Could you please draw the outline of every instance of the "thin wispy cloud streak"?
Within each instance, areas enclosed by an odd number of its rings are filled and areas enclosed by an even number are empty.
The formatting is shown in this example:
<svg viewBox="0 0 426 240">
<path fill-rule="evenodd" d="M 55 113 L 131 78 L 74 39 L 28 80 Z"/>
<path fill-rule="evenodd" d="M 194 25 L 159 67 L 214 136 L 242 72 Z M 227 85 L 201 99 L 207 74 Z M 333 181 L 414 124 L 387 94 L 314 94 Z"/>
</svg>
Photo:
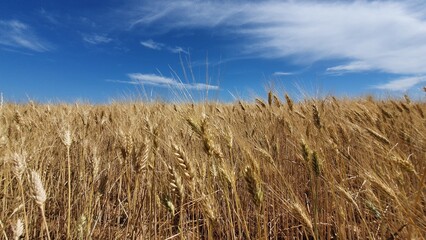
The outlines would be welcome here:
<svg viewBox="0 0 426 240">
<path fill-rule="evenodd" d="M 405 77 L 396 79 L 384 84 L 378 85 L 373 87 L 375 88 L 383 90 L 396 91 L 406 91 L 417 85 L 421 83 L 426 82 L 426 76 L 419 76 L 415 77 Z"/>
<path fill-rule="evenodd" d="M 60 17 L 47 11 L 43 8 L 40 8 L 37 12 L 38 14 L 48 22 L 51 24 L 56 25 L 58 25 L 57 26 L 61 24 Z"/>
<path fill-rule="evenodd" d="M 164 46 L 164 44 L 159 43 L 155 42 L 151 39 L 148 40 L 144 41 L 142 41 L 140 42 L 142 46 L 143 46 L 150 49 L 157 50 L 161 50 Z"/>
<path fill-rule="evenodd" d="M 114 40 L 113 39 L 106 36 L 107 35 L 91 34 L 85 34 L 87 35 L 83 35 L 83 41 L 90 44 L 94 45 L 105 44 L 109 43 Z"/>
<path fill-rule="evenodd" d="M 298 63 L 310 63 L 322 60 L 342 60 L 347 62 L 336 66 L 330 66 L 326 71 L 330 73 L 347 73 L 369 71 L 376 71 L 394 74 L 426 74 L 426 6 L 416 1 L 397 2 L 393 1 L 283 1 L 262 1 L 258 2 L 226 1 L 218 1 L 212 2 L 192 0 L 175 2 L 170 0 L 158 2 L 148 2 L 130 13 L 129 24 L 133 26 L 148 26 L 155 24 L 169 30 L 182 29 L 204 29 L 209 28 L 240 36 L 243 53 L 256 55 L 265 58 L 286 58 Z"/>
<path fill-rule="evenodd" d="M 335 74 L 336 73 L 340 74 L 341 73 L 347 73 L 365 71 L 369 71 L 373 69 L 372 66 L 367 64 L 367 63 L 360 61 L 355 61 L 345 65 L 340 65 L 328 68 L 326 69 L 327 73 Z"/>
<path fill-rule="evenodd" d="M 130 79 L 129 81 L 115 80 L 106 80 L 109 82 L 122 83 L 136 85 L 149 85 L 157 87 L 170 88 L 182 89 L 191 90 L 219 90 L 218 86 L 208 84 L 200 83 L 184 83 L 177 80 L 173 78 L 170 78 L 154 74 L 131 73 L 127 75 Z"/>
<path fill-rule="evenodd" d="M 167 47 L 167 50 L 173 53 L 180 53 L 189 54 L 189 52 L 185 50 L 181 47 L 175 46 L 177 47 Z"/>
<path fill-rule="evenodd" d="M 276 76 L 290 76 L 296 74 L 292 72 L 274 72 L 273 75 Z"/>
<path fill-rule="evenodd" d="M 24 49 L 33 51 L 38 52 L 45 52 L 51 50 L 51 46 L 39 38 L 34 32 L 30 26 L 20 21 L 16 20 L 0 20 L 0 45 L 1 45 L 18 49 Z"/>
<path fill-rule="evenodd" d="M 152 39 L 148 39 L 150 40 L 142 41 L 140 43 L 141 45 L 147 48 L 154 50 L 164 50 L 164 49 L 172 53 L 181 53 L 188 54 L 188 51 L 186 51 L 181 47 L 178 46 L 174 47 L 168 46 L 165 44 L 153 41 Z"/>
</svg>

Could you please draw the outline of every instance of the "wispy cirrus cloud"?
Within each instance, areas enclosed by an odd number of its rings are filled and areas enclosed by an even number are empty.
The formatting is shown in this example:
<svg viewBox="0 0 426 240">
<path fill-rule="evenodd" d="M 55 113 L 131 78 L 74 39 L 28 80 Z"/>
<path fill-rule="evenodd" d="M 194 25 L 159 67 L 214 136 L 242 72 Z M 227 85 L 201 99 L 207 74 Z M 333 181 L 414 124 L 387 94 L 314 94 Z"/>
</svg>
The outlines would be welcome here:
<svg viewBox="0 0 426 240">
<path fill-rule="evenodd" d="M 394 91 L 405 91 L 423 82 L 426 82 L 426 76 L 418 76 L 414 77 L 405 77 L 396 79 L 384 84 L 374 86 L 374 88 L 385 90 Z"/>
<path fill-rule="evenodd" d="M 181 53 L 188 54 L 188 51 L 185 50 L 181 47 L 175 46 L 177 47 L 167 47 L 167 50 L 173 53 Z"/>
<path fill-rule="evenodd" d="M 147 48 L 149 48 L 155 50 L 161 50 L 164 46 L 164 44 L 155 42 L 152 39 L 148 39 L 150 40 L 142 41 L 140 43 L 141 45 Z"/>
<path fill-rule="evenodd" d="M 210 29 L 239 37 L 238 45 L 242 47 L 242 53 L 265 58 L 287 58 L 299 63 L 310 63 L 322 60 L 333 60 L 344 61 L 348 63 L 328 67 L 326 73 L 348 73 L 368 71 L 375 71 L 400 75 L 419 75 L 426 74 L 426 4 L 416 0 L 406 1 L 266 1 L 202 1 L 194 0 L 178 1 L 167 0 L 163 1 L 147 2 L 129 12 L 129 25 L 132 27 L 157 25 L 166 30 L 187 29 Z"/>
<path fill-rule="evenodd" d="M 20 21 L 16 20 L 0 20 L 0 45 L 13 48 L 20 49 L 24 49 L 33 51 L 38 52 L 44 52 L 49 51 L 53 48 L 49 44 L 36 35 L 30 26 Z"/>
<path fill-rule="evenodd" d="M 37 12 L 42 18 L 51 24 L 56 25 L 60 25 L 61 23 L 60 18 L 61 20 L 60 16 L 57 15 L 47 11 L 43 8 L 40 8 Z"/>
<path fill-rule="evenodd" d="M 113 41 L 113 39 L 105 35 L 93 34 L 86 34 L 82 36 L 83 40 L 84 41 L 90 44 L 95 45 L 102 44 L 106 44 L 112 41 Z"/>
<path fill-rule="evenodd" d="M 143 46 L 150 49 L 157 50 L 166 50 L 173 53 L 181 53 L 188 54 L 188 52 L 183 49 L 184 48 L 178 46 L 174 47 L 167 46 L 166 44 L 153 41 L 152 39 L 147 39 L 149 40 L 142 41 L 139 43 Z"/>
<path fill-rule="evenodd" d="M 149 85 L 157 87 L 172 88 L 192 90 L 219 90 L 218 86 L 201 83 L 184 83 L 177 80 L 173 78 L 165 77 L 160 75 L 154 74 L 131 73 L 127 75 L 130 79 L 129 81 L 113 80 L 106 80 L 112 82 L 123 83 L 137 85 Z"/>
<path fill-rule="evenodd" d="M 274 72 L 273 75 L 276 76 L 287 76 L 294 75 L 297 73 L 289 72 L 285 72 L 277 71 L 279 72 Z"/>
<path fill-rule="evenodd" d="M 327 73 L 336 74 L 356 72 L 367 71 L 371 70 L 374 68 L 372 66 L 367 64 L 367 63 L 360 61 L 355 61 L 344 65 L 340 65 L 332 67 L 330 67 L 326 69 Z"/>
</svg>

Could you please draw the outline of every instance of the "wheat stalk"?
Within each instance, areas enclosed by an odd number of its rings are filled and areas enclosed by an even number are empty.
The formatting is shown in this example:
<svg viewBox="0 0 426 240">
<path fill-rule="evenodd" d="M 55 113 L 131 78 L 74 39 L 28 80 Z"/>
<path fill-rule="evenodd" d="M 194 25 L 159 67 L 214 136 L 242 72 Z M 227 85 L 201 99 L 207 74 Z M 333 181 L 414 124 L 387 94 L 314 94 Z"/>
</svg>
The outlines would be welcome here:
<svg viewBox="0 0 426 240">
<path fill-rule="evenodd" d="M 263 201 L 264 195 L 264 194 L 261 187 L 260 177 L 253 171 L 251 167 L 247 166 L 244 170 L 244 176 L 248 186 L 248 190 L 251 195 L 253 200 L 256 205 L 256 206 L 260 206 Z"/>
<path fill-rule="evenodd" d="M 278 108 L 280 108 L 281 107 L 281 103 L 279 99 L 276 95 L 273 95 L 273 99 L 274 105 Z"/>
<path fill-rule="evenodd" d="M 182 184 L 182 180 L 181 178 L 172 166 L 171 166 L 167 164 L 166 163 L 169 175 L 169 185 L 171 190 L 175 195 L 178 203 L 179 203 L 180 206 L 182 202 L 184 197 L 185 192 L 184 191 L 184 185 Z"/>
<path fill-rule="evenodd" d="M 230 151 L 231 151 L 232 147 L 233 149 L 234 141 L 234 136 L 231 129 L 229 127 L 229 125 L 227 129 L 228 129 L 226 136 L 227 146 Z"/>
<path fill-rule="evenodd" d="M 289 94 L 285 94 L 285 98 L 290 111 L 291 112 L 293 112 L 293 108 L 294 104 L 292 99 L 287 95 Z"/>
<path fill-rule="evenodd" d="M 31 172 L 31 176 L 32 190 L 32 196 L 37 205 L 42 206 L 43 206 L 47 198 L 46 192 L 43 186 L 40 176 L 36 171 L 32 170 Z"/>
<path fill-rule="evenodd" d="M 291 205 L 291 209 L 294 215 L 298 216 L 297 217 L 308 229 L 311 234 L 314 235 L 313 225 L 309 217 L 308 213 L 303 209 L 302 205 L 297 202 L 293 202 Z"/>
<path fill-rule="evenodd" d="M 188 117 L 187 122 L 190 126 L 194 132 L 196 132 L 200 137 L 202 134 L 201 128 L 199 124 L 195 122 L 195 120 L 191 118 L 189 118 Z"/>
<path fill-rule="evenodd" d="M 165 194 L 162 194 L 160 197 L 161 202 L 162 204 L 168 211 L 170 213 L 173 215 L 175 215 L 175 207 L 169 196 Z"/>
<path fill-rule="evenodd" d="M 236 180 L 235 171 L 232 171 L 231 168 L 224 163 L 222 164 L 225 165 L 221 167 L 220 166 L 219 171 L 225 180 L 225 181 L 230 189 L 235 193 L 236 189 Z"/>
<path fill-rule="evenodd" d="M 15 224 L 15 225 L 12 226 L 13 238 L 15 240 L 19 240 L 23 234 L 24 228 L 24 224 L 20 218 L 18 218 Z"/>
<path fill-rule="evenodd" d="M 172 166 L 166 164 L 168 170 L 169 176 L 169 186 L 173 195 L 175 196 L 178 210 L 177 214 L 173 213 L 173 222 L 172 229 L 173 227 L 173 232 L 176 233 L 180 231 L 179 227 L 181 216 L 180 216 L 182 212 L 183 208 L 184 194 L 185 194 L 184 190 L 184 186 L 181 178 Z M 171 206 L 167 201 L 166 202 L 166 206 Z"/>
<path fill-rule="evenodd" d="M 15 152 L 12 156 L 11 159 L 12 167 L 12 171 L 14 175 L 18 180 L 20 183 L 22 180 L 22 176 L 26 169 L 26 160 L 27 156 L 26 152 L 19 153 Z"/>
<path fill-rule="evenodd" d="M 255 150 L 259 152 L 263 156 L 267 159 L 268 159 L 269 163 L 270 163 L 274 166 L 276 167 L 275 162 L 272 156 L 269 152 L 262 148 L 258 147 L 256 147 Z"/>
<path fill-rule="evenodd" d="M 97 153 L 97 149 L 95 148 L 93 149 L 92 162 L 92 175 L 93 181 L 96 181 L 98 179 L 100 166 L 100 159 Z"/>
<path fill-rule="evenodd" d="M 25 195 L 24 191 L 23 186 L 22 176 L 25 171 L 27 166 L 26 161 L 27 156 L 26 152 L 22 152 L 21 154 L 15 152 L 12 156 L 12 171 L 16 178 L 17 178 L 21 195 L 24 214 L 25 228 L 26 235 L 25 235 L 27 240 L 29 239 L 28 220 L 28 218 L 25 205 Z"/>
<path fill-rule="evenodd" d="M 322 125 L 320 115 L 317 107 L 314 103 L 312 106 L 313 113 L 313 117 L 314 125 L 319 129 L 321 129 Z"/>
<path fill-rule="evenodd" d="M 149 139 L 146 137 L 145 136 L 144 141 L 142 155 L 140 156 L 138 156 L 137 160 L 136 169 L 137 173 L 141 173 L 143 171 L 148 167 L 150 166 L 149 160 L 150 162 L 151 146 Z"/>
<path fill-rule="evenodd" d="M 63 130 L 62 137 L 62 141 L 63 143 L 66 147 L 67 151 L 68 179 L 68 202 L 67 221 L 67 239 L 71 239 L 71 168 L 70 149 L 72 143 L 72 139 L 71 132 L 69 129 L 69 125 L 68 128 Z"/>
<path fill-rule="evenodd" d="M 194 180 L 195 174 L 194 169 L 191 162 L 189 161 L 184 152 L 180 147 L 175 144 L 172 144 L 172 146 L 174 150 L 174 154 L 177 160 L 178 164 L 182 170 L 184 176 L 190 184 L 191 185 L 191 189 L 193 192 L 195 188 L 195 184 Z"/>
<path fill-rule="evenodd" d="M 269 107 L 271 107 L 273 102 L 273 97 L 274 95 L 271 90 L 270 92 L 269 90 L 268 95 L 268 103 Z"/>
<path fill-rule="evenodd" d="M 214 222 L 217 218 L 216 207 L 214 203 L 213 198 L 210 194 L 208 195 L 204 195 L 206 194 L 202 193 L 201 202 L 203 212 L 207 217 L 210 220 Z"/>
<path fill-rule="evenodd" d="M 303 138 L 301 144 L 302 152 L 302 156 L 305 162 L 308 163 L 309 163 L 311 157 L 311 153 L 312 154 L 310 149 L 308 145 L 306 144 L 304 139 Z"/>
<path fill-rule="evenodd" d="M 245 113 L 246 109 L 244 105 L 241 101 L 238 101 L 238 104 L 243 111 L 244 111 Z"/>
<path fill-rule="evenodd" d="M 375 131 L 370 128 L 367 127 L 366 129 L 369 134 L 374 137 L 381 142 L 387 145 L 391 144 L 390 143 L 390 142 L 387 138 Z"/>
<path fill-rule="evenodd" d="M 314 150 L 311 156 L 313 158 L 311 159 L 312 163 L 312 168 L 314 173 L 316 177 L 320 176 L 322 171 L 322 163 L 318 156 L 317 152 L 315 151 Z"/>
<path fill-rule="evenodd" d="M 390 159 L 397 164 L 403 169 L 408 172 L 413 173 L 417 176 L 418 175 L 413 164 L 409 161 L 409 157 L 407 160 L 405 160 L 400 157 L 393 155 Z"/>
<path fill-rule="evenodd" d="M 258 98 L 255 98 L 255 100 L 256 104 L 260 105 L 262 108 L 266 108 L 266 105 L 264 101 Z"/>
<path fill-rule="evenodd" d="M 45 202 L 47 198 L 46 192 L 43 186 L 40 176 L 36 171 L 32 170 L 30 176 L 30 180 L 32 184 L 31 187 L 32 193 L 32 197 L 37 205 L 38 205 L 40 209 L 47 234 L 49 240 L 50 240 L 50 235 L 46 218 L 45 213 Z"/>
<path fill-rule="evenodd" d="M 305 115 L 302 113 L 296 110 L 294 110 L 294 114 L 295 113 L 300 117 L 303 119 L 306 119 Z"/>
</svg>

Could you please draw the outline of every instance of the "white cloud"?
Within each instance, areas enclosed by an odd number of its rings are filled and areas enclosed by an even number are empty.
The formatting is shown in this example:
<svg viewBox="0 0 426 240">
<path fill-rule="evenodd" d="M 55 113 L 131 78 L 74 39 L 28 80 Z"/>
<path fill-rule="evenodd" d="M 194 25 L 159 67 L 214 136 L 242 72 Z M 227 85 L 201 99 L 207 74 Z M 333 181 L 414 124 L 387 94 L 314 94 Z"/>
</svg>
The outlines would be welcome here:
<svg viewBox="0 0 426 240">
<path fill-rule="evenodd" d="M 41 40 L 32 30 L 30 26 L 20 21 L 16 20 L 9 20 L 5 21 L 0 19 L 0 45 L 8 47 L 17 48 L 21 48 L 33 51 L 40 52 L 45 52 L 50 50 L 52 48 L 48 44 Z"/>
<path fill-rule="evenodd" d="M 219 90 L 218 86 L 200 83 L 183 83 L 174 79 L 175 78 L 170 78 L 154 74 L 131 73 L 127 75 L 130 79 L 130 81 L 107 80 L 111 82 L 124 83 L 136 85 L 150 85 L 158 87 L 175 88 L 179 89 L 196 90 Z"/>
<path fill-rule="evenodd" d="M 48 12 L 43 8 L 41 8 L 36 12 L 48 22 L 51 24 L 55 25 L 59 25 L 62 23 L 57 19 L 62 19 L 59 16 L 50 12 Z"/>
<path fill-rule="evenodd" d="M 159 43 L 155 42 L 151 39 L 144 41 L 142 41 L 139 43 L 145 47 L 155 50 L 161 50 L 164 46 L 164 44 Z"/>
<path fill-rule="evenodd" d="M 298 62 L 310 63 L 321 60 L 348 60 L 350 64 L 331 67 L 327 71 L 351 72 L 371 70 L 397 74 L 426 74 L 426 5 L 416 1 L 257 1 L 202 1 L 194 0 L 178 1 L 166 0 L 149 2 L 130 12 L 130 25 L 134 27 L 139 26 L 148 26 L 152 24 L 159 24 L 162 29 L 171 30 L 176 29 L 209 28 L 222 31 L 227 34 L 233 34 L 240 37 L 239 43 L 244 49 L 244 53 L 269 58 L 290 58 Z"/>
<path fill-rule="evenodd" d="M 288 76 L 293 75 L 296 73 L 290 72 L 274 72 L 273 75 L 276 76 Z"/>
<path fill-rule="evenodd" d="M 92 34 L 88 35 L 83 35 L 83 40 L 88 43 L 95 45 L 101 44 L 105 44 L 110 42 L 114 39 L 108 37 L 104 35 L 95 34 Z"/>
<path fill-rule="evenodd" d="M 180 53 L 189 54 L 187 50 L 186 52 L 182 47 L 169 47 L 166 49 L 173 53 Z"/>
<path fill-rule="evenodd" d="M 145 84 L 164 85 L 174 85 L 177 83 L 174 79 L 168 78 L 154 74 L 148 74 L 134 73 L 130 73 L 132 74 L 128 74 L 128 76 L 132 81 L 137 82 L 141 84 Z"/>
<path fill-rule="evenodd" d="M 358 61 L 354 61 L 356 62 L 351 62 L 348 64 L 344 65 L 340 65 L 328 68 L 327 69 L 326 71 L 330 73 L 337 73 L 354 72 L 367 71 L 372 70 L 372 66 L 371 66 L 364 62 Z"/>
<path fill-rule="evenodd" d="M 381 85 L 375 86 L 375 88 L 384 90 L 397 91 L 405 91 L 411 88 L 420 83 L 425 82 L 426 82 L 426 76 L 419 76 L 417 77 L 406 77 L 393 80 L 387 83 Z"/>
<path fill-rule="evenodd" d="M 156 42 L 151 39 L 148 40 L 139 42 L 141 45 L 147 48 L 149 48 L 155 50 L 161 50 L 165 49 L 173 53 L 181 53 L 188 54 L 188 52 L 183 49 L 184 48 L 178 46 L 174 47 L 167 46 L 167 45 L 162 43 Z"/>
</svg>

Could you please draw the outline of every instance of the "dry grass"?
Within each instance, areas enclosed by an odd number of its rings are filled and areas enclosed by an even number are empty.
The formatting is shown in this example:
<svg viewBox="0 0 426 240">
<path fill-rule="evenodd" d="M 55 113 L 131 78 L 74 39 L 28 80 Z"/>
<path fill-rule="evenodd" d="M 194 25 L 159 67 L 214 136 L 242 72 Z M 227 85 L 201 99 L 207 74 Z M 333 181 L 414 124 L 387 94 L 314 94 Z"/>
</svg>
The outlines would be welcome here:
<svg viewBox="0 0 426 240">
<path fill-rule="evenodd" d="M 3 103 L 0 112 L 0 234 L 3 238 L 100 239 L 393 239 L 423 239 L 426 234 L 426 103 L 409 100 L 339 99 L 333 97 L 320 100 L 306 100 L 296 104 L 285 94 L 284 103 L 273 93 L 268 93 L 267 103 L 257 98 L 253 103 L 239 102 L 232 104 L 207 103 L 191 104 L 133 103 L 116 103 L 108 105 L 46 105 L 30 103 L 22 105 Z"/>
</svg>

